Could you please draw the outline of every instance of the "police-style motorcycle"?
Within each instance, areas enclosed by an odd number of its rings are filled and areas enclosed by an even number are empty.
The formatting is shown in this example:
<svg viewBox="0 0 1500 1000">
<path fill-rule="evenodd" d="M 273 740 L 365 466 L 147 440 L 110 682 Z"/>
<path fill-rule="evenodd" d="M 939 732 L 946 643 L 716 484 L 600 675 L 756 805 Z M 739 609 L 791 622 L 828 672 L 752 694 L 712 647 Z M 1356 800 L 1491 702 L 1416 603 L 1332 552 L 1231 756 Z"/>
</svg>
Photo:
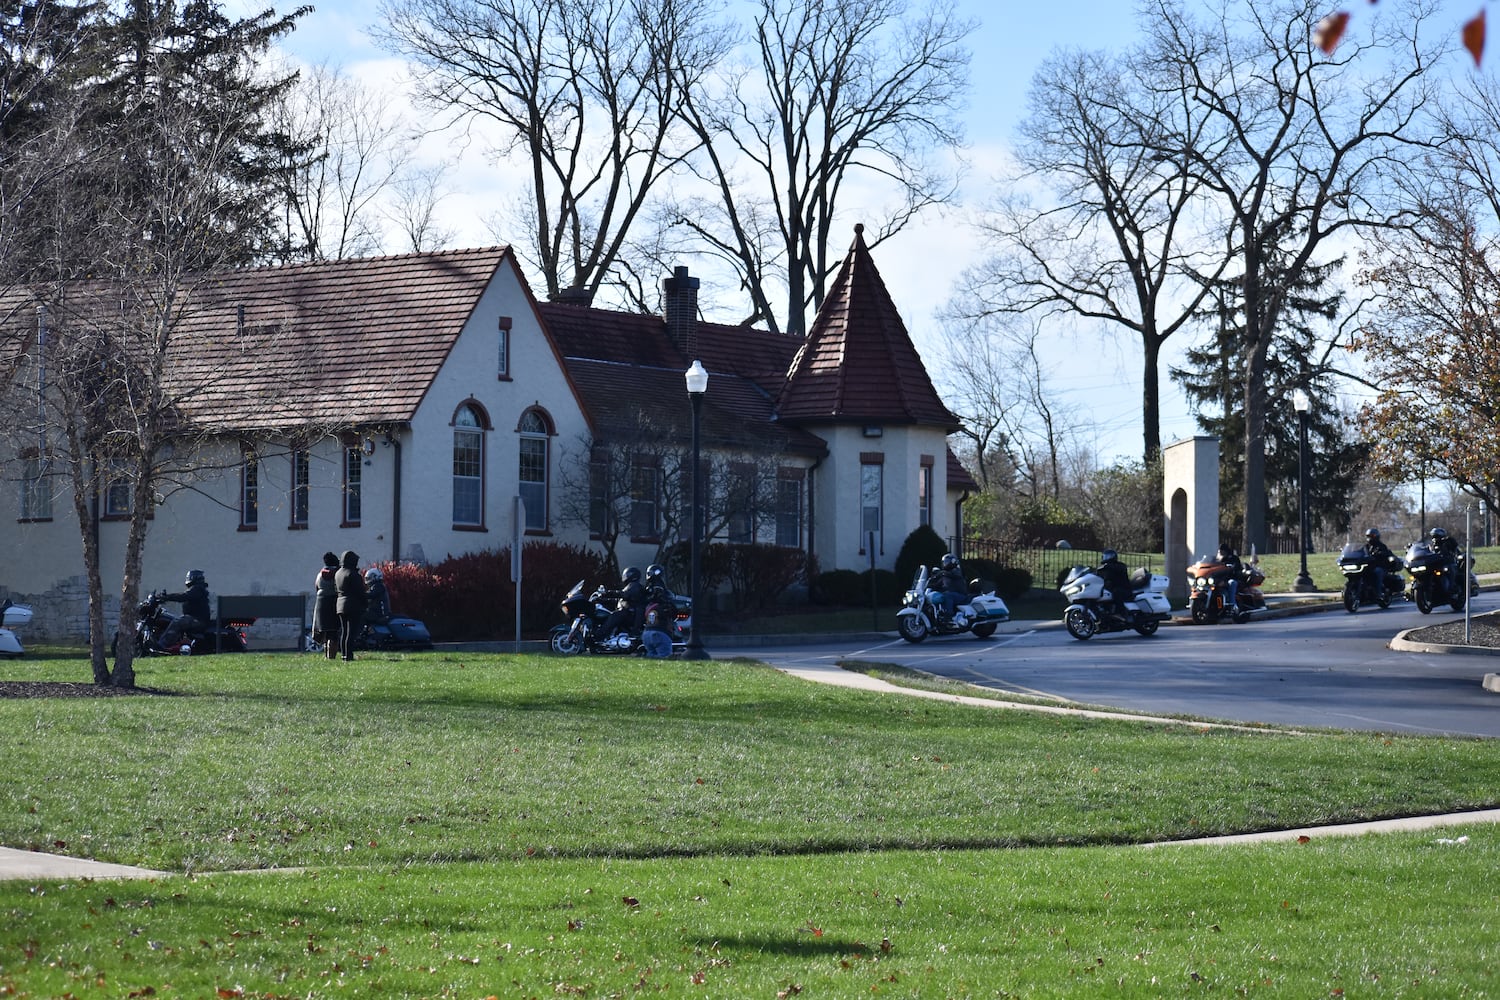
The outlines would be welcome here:
<svg viewBox="0 0 1500 1000">
<path fill-rule="evenodd" d="M 1104 579 L 1094 568 L 1076 565 L 1068 573 L 1059 589 L 1068 602 L 1064 615 L 1065 628 L 1074 639 L 1087 640 L 1096 634 L 1132 630 L 1143 636 L 1154 635 L 1161 623 L 1171 618 L 1170 603 L 1166 595 L 1170 580 L 1145 568 L 1138 569 L 1130 576 L 1131 592 L 1129 596 L 1110 594 L 1110 600 L 1105 599 L 1106 587 Z"/>
<path fill-rule="evenodd" d="M 15 659 L 24 655 L 24 649 L 15 629 L 30 623 L 33 617 L 33 609 L 28 605 L 20 605 L 7 598 L 0 607 L 0 657 Z"/>
<path fill-rule="evenodd" d="M 916 572 L 911 589 L 904 594 L 903 606 L 897 613 L 898 634 L 909 643 L 920 643 L 929 637 L 970 633 L 983 639 L 994 634 L 999 624 L 1009 620 L 1010 614 L 1005 602 L 991 590 L 982 593 L 978 579 L 970 582 L 968 603 L 959 605 L 951 617 L 942 613 L 939 593 L 928 589 L 930 570 L 925 564 Z"/>
</svg>

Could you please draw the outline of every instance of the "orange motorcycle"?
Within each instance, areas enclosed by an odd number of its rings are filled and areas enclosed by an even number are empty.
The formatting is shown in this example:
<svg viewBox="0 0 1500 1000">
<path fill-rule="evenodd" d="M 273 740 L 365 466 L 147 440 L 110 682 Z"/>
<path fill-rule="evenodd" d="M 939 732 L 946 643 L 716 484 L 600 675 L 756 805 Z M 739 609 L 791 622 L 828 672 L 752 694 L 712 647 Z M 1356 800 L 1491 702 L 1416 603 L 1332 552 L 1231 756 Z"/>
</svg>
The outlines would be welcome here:
<svg viewBox="0 0 1500 1000">
<path fill-rule="evenodd" d="M 1266 578 L 1253 555 L 1250 561 L 1242 563 L 1238 575 L 1239 582 L 1235 604 L 1237 612 L 1231 615 L 1228 583 L 1235 574 L 1231 567 L 1211 557 L 1204 557 L 1187 568 L 1191 594 L 1189 607 L 1193 621 L 1198 624 L 1215 624 L 1229 617 L 1237 624 L 1247 622 L 1252 614 L 1265 609 L 1265 598 L 1260 588 Z"/>
</svg>

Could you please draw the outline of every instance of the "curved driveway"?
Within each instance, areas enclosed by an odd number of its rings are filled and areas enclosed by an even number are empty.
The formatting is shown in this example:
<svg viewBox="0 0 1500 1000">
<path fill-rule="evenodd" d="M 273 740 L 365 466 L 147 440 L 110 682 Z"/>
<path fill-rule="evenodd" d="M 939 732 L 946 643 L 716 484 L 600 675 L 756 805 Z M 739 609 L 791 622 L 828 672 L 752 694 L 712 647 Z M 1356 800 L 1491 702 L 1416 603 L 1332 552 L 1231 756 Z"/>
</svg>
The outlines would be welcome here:
<svg viewBox="0 0 1500 1000">
<path fill-rule="evenodd" d="M 1159 715 L 1182 714 L 1240 722 L 1500 738 L 1500 696 L 1482 688 L 1485 674 L 1500 671 L 1500 657 L 1393 651 L 1386 645 L 1399 631 L 1461 617 L 1445 609 L 1425 617 L 1403 602 L 1387 610 L 1369 609 L 1350 616 L 1341 609 L 1220 626 L 1167 625 L 1151 638 L 1120 632 L 1081 642 L 1071 639 L 1058 623 L 1011 623 L 988 641 L 965 636 L 909 644 L 897 638 L 820 639 L 795 646 L 735 646 L 733 636 L 716 637 L 710 651 L 715 657 L 746 656 L 780 667 L 829 664 L 852 659 L 896 664 L 990 689 Z M 1500 599 L 1491 592 L 1474 597 L 1473 613 L 1493 610 Z"/>
</svg>

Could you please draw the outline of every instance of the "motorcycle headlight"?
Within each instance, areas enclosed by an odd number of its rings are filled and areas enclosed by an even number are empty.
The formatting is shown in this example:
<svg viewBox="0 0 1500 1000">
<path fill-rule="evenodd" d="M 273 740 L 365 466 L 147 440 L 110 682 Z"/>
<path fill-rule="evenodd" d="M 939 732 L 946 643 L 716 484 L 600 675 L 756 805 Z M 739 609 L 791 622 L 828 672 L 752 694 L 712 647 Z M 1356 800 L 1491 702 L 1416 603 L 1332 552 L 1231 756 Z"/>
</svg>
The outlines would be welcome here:
<svg viewBox="0 0 1500 1000">
<path fill-rule="evenodd" d="M 1081 584 L 1073 584 L 1065 587 L 1063 591 L 1064 595 L 1070 597 L 1082 591 L 1085 587 Z"/>
</svg>

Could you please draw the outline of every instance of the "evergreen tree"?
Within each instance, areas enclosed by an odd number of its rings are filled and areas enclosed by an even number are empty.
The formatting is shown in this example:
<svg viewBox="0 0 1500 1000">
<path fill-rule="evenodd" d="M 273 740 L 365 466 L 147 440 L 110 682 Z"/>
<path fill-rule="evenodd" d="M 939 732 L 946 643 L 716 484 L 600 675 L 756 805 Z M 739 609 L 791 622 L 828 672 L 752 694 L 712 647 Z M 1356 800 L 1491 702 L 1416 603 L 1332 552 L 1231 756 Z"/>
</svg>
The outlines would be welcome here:
<svg viewBox="0 0 1500 1000">
<path fill-rule="evenodd" d="M 1299 386 L 1312 397 L 1332 397 L 1330 374 L 1315 356 L 1318 345 L 1314 322 L 1333 319 L 1342 303 L 1343 293 L 1323 291 L 1342 260 L 1306 268 L 1297 279 L 1288 281 L 1286 268 L 1278 267 L 1268 272 L 1275 281 L 1275 293 L 1285 297 L 1283 318 L 1272 339 L 1266 365 L 1268 412 L 1274 416 L 1266 422 L 1265 472 L 1269 534 L 1297 537 L 1300 511 L 1298 418 L 1293 411 L 1292 394 Z M 1200 429 L 1220 439 L 1220 525 L 1233 538 L 1243 532 L 1245 425 L 1241 402 L 1245 397 L 1243 347 L 1246 342 L 1238 280 L 1214 282 L 1214 306 L 1200 317 L 1213 331 L 1207 342 L 1185 352 L 1186 364 L 1170 371 L 1193 405 Z M 1364 447 L 1348 438 L 1343 413 L 1316 405 L 1308 411 L 1308 512 L 1313 529 L 1347 530 L 1351 498 L 1363 466 Z"/>
</svg>

